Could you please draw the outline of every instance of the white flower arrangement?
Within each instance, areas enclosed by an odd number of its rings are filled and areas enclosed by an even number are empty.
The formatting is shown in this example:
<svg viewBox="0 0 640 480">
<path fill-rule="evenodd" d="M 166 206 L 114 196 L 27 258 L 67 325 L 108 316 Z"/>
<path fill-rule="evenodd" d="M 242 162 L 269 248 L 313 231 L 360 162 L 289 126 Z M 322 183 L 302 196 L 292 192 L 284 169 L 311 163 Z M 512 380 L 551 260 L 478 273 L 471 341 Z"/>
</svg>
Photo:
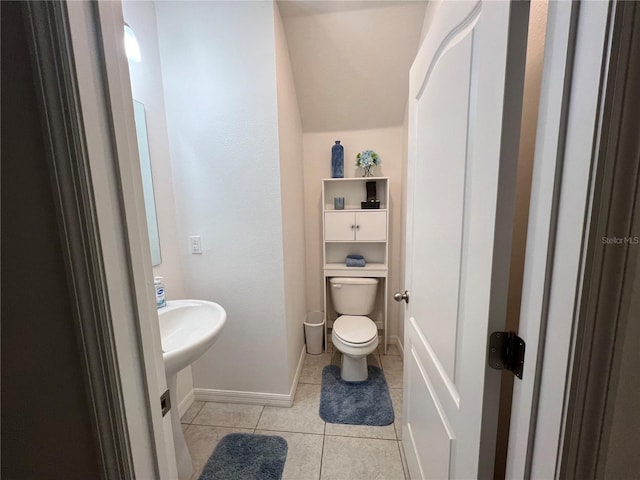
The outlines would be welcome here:
<svg viewBox="0 0 640 480">
<path fill-rule="evenodd" d="M 381 159 L 379 155 L 375 151 L 371 150 L 365 150 L 357 154 L 355 163 L 357 167 L 362 167 L 368 169 L 376 165 L 381 165 Z"/>
</svg>

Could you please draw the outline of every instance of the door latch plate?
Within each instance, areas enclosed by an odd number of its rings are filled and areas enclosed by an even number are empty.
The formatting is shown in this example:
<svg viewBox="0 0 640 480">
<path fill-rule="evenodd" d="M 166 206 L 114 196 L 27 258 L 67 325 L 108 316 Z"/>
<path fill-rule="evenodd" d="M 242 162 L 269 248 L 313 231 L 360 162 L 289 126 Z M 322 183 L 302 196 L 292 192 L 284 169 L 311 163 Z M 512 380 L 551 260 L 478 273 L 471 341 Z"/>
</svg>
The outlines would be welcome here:
<svg viewBox="0 0 640 480">
<path fill-rule="evenodd" d="M 499 331 L 491 334 L 489 341 L 488 363 L 491 368 L 500 370 L 505 369 L 511 371 L 518 379 L 523 379 L 523 372 L 526 342 L 513 332 Z"/>
<path fill-rule="evenodd" d="M 168 389 L 161 395 L 160 399 L 162 412 L 162 413 L 163 418 L 166 414 L 171 408 L 170 392 Z"/>
</svg>

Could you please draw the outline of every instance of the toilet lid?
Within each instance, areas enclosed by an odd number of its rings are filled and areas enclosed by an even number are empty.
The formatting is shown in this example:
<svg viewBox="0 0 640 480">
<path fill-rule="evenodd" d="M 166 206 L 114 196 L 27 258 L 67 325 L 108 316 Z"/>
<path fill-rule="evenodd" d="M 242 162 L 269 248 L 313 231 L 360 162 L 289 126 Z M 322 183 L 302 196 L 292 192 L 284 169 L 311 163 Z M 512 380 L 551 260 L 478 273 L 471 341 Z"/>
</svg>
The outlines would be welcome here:
<svg viewBox="0 0 640 480">
<path fill-rule="evenodd" d="M 333 333 L 346 342 L 355 344 L 366 343 L 368 342 L 377 335 L 377 328 L 374 322 L 366 316 L 355 316 L 343 315 L 336 320 L 333 325 Z"/>
</svg>

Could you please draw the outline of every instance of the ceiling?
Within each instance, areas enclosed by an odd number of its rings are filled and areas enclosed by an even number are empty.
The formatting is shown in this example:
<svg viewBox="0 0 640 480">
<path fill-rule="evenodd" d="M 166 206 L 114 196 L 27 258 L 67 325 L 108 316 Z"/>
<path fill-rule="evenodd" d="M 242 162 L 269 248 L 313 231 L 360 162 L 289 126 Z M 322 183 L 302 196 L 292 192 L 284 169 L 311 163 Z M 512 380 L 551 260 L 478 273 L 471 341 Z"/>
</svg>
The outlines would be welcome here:
<svg viewBox="0 0 640 480">
<path fill-rule="evenodd" d="M 376 1 L 278 0 L 278 5 L 285 29 L 304 132 L 340 131 L 378 128 L 402 125 L 408 96 L 409 69 L 417 52 L 427 1 Z"/>
</svg>

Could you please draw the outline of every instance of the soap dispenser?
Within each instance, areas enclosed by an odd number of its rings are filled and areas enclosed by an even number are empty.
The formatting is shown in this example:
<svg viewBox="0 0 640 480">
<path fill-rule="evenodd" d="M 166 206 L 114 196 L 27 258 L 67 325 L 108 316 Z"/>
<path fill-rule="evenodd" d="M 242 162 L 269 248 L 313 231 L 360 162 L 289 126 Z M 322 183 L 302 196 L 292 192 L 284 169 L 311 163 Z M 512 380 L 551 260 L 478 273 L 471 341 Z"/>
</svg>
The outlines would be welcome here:
<svg viewBox="0 0 640 480">
<path fill-rule="evenodd" d="M 156 300 L 156 305 L 158 309 L 166 306 L 165 289 L 164 285 L 162 281 L 164 277 L 156 276 L 154 279 L 155 292 Z"/>
</svg>

